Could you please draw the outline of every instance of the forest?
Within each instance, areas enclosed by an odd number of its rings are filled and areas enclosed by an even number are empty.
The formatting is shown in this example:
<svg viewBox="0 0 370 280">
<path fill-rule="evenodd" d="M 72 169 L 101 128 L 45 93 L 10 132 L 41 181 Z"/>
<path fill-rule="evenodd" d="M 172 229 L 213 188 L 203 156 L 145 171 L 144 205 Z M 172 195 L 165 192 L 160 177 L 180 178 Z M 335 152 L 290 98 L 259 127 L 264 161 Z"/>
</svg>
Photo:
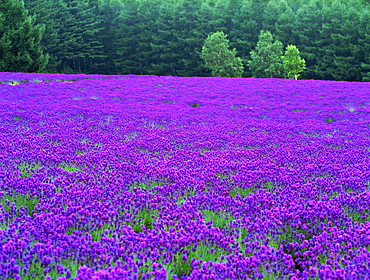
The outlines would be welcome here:
<svg viewBox="0 0 370 280">
<path fill-rule="evenodd" d="M 56 73 L 119 74 L 190 76 L 212 76 L 211 71 L 206 68 L 200 54 L 205 40 L 209 34 L 220 31 L 227 35 L 231 49 L 235 49 L 244 66 L 243 77 L 255 76 L 248 66 L 251 54 L 255 48 L 261 30 L 270 31 L 276 40 L 281 41 L 283 46 L 295 45 L 306 63 L 306 68 L 301 74 L 300 79 L 363 81 L 370 81 L 370 10 L 368 1 L 357 0 L 202 0 L 17 0 L 6 0 L 0 7 L 2 27 L 0 31 L 0 59 L 4 54 L 4 32 L 7 22 L 6 15 L 7 3 L 24 2 L 29 24 L 37 34 L 43 55 L 42 72 Z M 36 72 L 35 62 L 31 68 L 3 66 L 0 62 L 0 70 L 5 71 Z M 13 15 L 7 15 L 14 21 L 17 18 Z M 22 48 L 26 48 L 28 44 L 22 44 Z M 13 21 L 12 26 L 17 26 Z"/>
</svg>

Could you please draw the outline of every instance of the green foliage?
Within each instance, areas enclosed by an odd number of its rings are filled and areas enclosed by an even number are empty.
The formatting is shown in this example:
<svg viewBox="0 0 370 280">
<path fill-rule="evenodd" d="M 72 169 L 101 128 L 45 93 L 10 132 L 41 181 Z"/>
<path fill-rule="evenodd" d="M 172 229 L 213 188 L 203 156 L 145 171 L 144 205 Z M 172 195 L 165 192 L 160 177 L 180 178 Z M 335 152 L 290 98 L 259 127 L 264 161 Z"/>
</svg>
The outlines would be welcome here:
<svg viewBox="0 0 370 280">
<path fill-rule="evenodd" d="M 216 213 L 212 211 L 208 210 L 203 210 L 204 218 L 204 220 L 206 223 L 212 220 L 212 224 L 214 227 L 225 228 L 228 226 L 229 222 L 229 217 L 227 213 Z"/>
<path fill-rule="evenodd" d="M 106 223 L 102 225 L 101 228 L 97 229 L 93 231 L 90 231 L 91 236 L 94 241 L 100 241 L 102 236 L 105 235 L 108 237 L 111 237 L 111 234 L 109 234 L 108 235 L 107 230 L 114 230 L 114 228 L 112 224 L 106 224 Z"/>
<path fill-rule="evenodd" d="M 161 181 L 155 181 L 151 180 L 147 182 L 144 182 L 140 183 L 136 182 L 131 186 L 130 190 L 132 190 L 134 188 L 138 187 L 143 190 L 150 190 L 157 186 L 162 186 L 163 184 L 163 182 Z"/>
<path fill-rule="evenodd" d="M 35 17 L 29 17 L 22 1 L 14 0 L 2 0 L 0 3 L 0 72 L 39 72 L 44 69 L 50 56 L 44 55 L 40 43 L 44 31 L 44 27 L 39 25 L 35 25 Z"/>
<path fill-rule="evenodd" d="M 123 136 L 125 136 L 125 140 L 130 141 L 134 140 L 137 136 L 137 133 L 132 133 L 128 134 Z"/>
<path fill-rule="evenodd" d="M 229 50 L 229 40 L 227 39 L 225 34 L 221 31 L 212 34 L 208 36 L 204 43 L 200 57 L 204 60 L 206 67 L 212 70 L 212 76 L 231 77 L 241 77 L 243 70 L 243 65 L 241 59 L 238 57 L 236 57 L 236 49 Z"/>
<path fill-rule="evenodd" d="M 25 178 L 29 178 L 33 173 L 37 172 L 37 169 L 41 168 L 41 165 L 36 163 L 28 163 L 24 162 L 19 165 L 20 171 L 21 169 L 21 174 L 20 176 Z M 20 118 L 19 120 L 21 120 Z"/>
<path fill-rule="evenodd" d="M 96 40 L 96 35 L 101 30 L 100 21 L 94 13 L 94 7 L 90 5 L 89 0 L 73 0 L 69 1 L 61 0 L 56 1 L 50 0 L 26 0 L 26 6 L 30 11 L 30 13 L 36 15 L 36 22 L 45 26 L 45 38 L 42 42 L 44 48 L 50 55 L 50 62 L 47 66 L 47 70 L 52 72 L 77 73 L 85 72 L 88 69 L 94 68 L 93 61 L 103 57 L 102 48 L 102 43 Z"/>
<path fill-rule="evenodd" d="M 270 0 L 267 4 L 263 16 L 263 30 L 269 30 L 274 34 L 277 39 L 285 44 L 294 44 L 294 39 L 293 32 L 296 19 L 294 13 L 293 8 L 290 6 L 294 3 L 289 3 L 285 0 Z"/>
<path fill-rule="evenodd" d="M 70 273 L 72 278 L 72 279 L 76 276 L 78 268 L 82 265 L 82 264 L 75 260 L 69 259 L 65 259 L 61 260 L 58 264 L 62 267 L 64 271 L 58 271 L 57 266 L 57 265 L 54 260 L 51 265 L 53 269 L 47 273 L 45 273 L 46 268 L 41 265 L 41 260 L 37 259 L 34 259 L 27 270 L 27 274 L 22 276 L 21 280 L 25 280 L 40 279 L 44 278 L 44 275 L 48 275 L 53 279 L 58 279 L 58 277 L 64 277 L 67 275 L 66 272 L 68 269 Z M 63 272 L 64 273 L 59 273 L 59 272 Z M 22 272 L 22 267 L 21 270 Z"/>
<path fill-rule="evenodd" d="M 26 8 L 33 17 L 31 21 L 32 32 L 20 15 L 10 18 L 4 14 L 9 14 L 21 7 L 23 1 L 15 0 L 4 0 L 0 5 L 5 12 L 0 17 L 0 53 L 7 54 L 5 58 L 0 55 L 0 68 L 11 65 L 5 61 L 13 54 L 9 50 L 20 50 L 17 67 L 24 70 L 31 69 L 27 53 L 34 43 L 50 56 L 48 65 L 44 69 L 49 72 L 124 74 L 142 74 L 188 76 L 207 76 L 211 75 L 222 76 L 235 76 L 276 77 L 285 77 L 282 59 L 282 45 L 296 45 L 306 63 L 306 68 L 301 77 L 307 79 L 322 79 L 370 81 L 370 57 L 368 52 L 370 44 L 370 13 L 367 3 L 353 0 L 349 1 L 336 0 L 332 1 L 308 0 L 302 1 L 268 0 L 259 1 L 229 0 L 222 1 L 196 0 L 167 1 L 161 0 L 132 0 L 128 1 L 114 0 L 24 0 Z M 221 67 L 205 68 L 203 59 L 199 59 L 205 37 L 217 31 L 228 34 L 228 53 L 237 48 L 239 57 L 231 56 L 231 63 L 222 61 L 230 66 L 221 71 Z M 260 51 L 255 48 L 261 30 L 268 30 L 277 40 L 261 46 Z M 36 38 L 33 42 L 21 39 L 30 34 Z M 15 33 L 18 37 L 17 41 L 9 40 Z M 249 66 L 243 73 L 242 64 Z M 41 41 L 39 31 L 44 29 Z M 38 51 L 30 53 L 36 57 Z M 24 25 L 15 23 L 23 21 Z M 21 33 L 20 27 L 25 27 Z M 267 50 L 264 54 L 261 48 Z"/>
<path fill-rule="evenodd" d="M 54 19 L 59 10 L 53 8 L 54 0 L 25 0 L 25 6 L 28 11 L 30 15 L 37 17 L 35 23 L 45 26 L 45 30 L 43 36 L 40 42 L 45 53 L 49 53 L 49 59 L 48 63 L 43 71 L 54 72 L 56 71 L 57 67 L 60 63 L 56 56 L 55 51 L 57 47 L 60 42 L 58 38 L 58 31 L 57 24 Z"/>
<path fill-rule="evenodd" d="M 236 187 L 238 188 L 233 188 L 229 193 L 229 195 L 233 198 L 237 197 L 236 196 L 236 194 L 240 195 L 241 197 L 245 197 L 249 195 L 249 194 L 254 192 L 255 188 L 253 187 L 244 188 L 240 187 Z"/>
<path fill-rule="evenodd" d="M 370 82 L 370 51 L 369 53 L 370 45 L 370 10 L 365 10 L 360 17 L 360 26 L 361 30 L 366 31 L 361 33 L 362 34 L 359 40 L 360 44 L 361 44 L 362 52 L 364 55 L 364 59 L 361 63 L 362 77 L 362 81 L 366 82 Z"/>
<path fill-rule="evenodd" d="M 120 73 L 129 74 L 149 74 L 153 65 L 165 62 L 154 58 L 159 57 L 154 55 L 156 43 L 152 39 L 167 39 L 166 44 L 171 40 L 167 37 L 167 33 L 157 28 L 156 20 L 161 20 L 165 15 L 159 16 L 158 11 L 160 4 L 149 1 L 144 2 L 133 0 L 135 1 L 121 1 L 121 3 L 113 1 L 108 5 L 104 6 L 105 10 L 100 11 L 112 20 L 109 25 L 109 30 L 106 26 L 105 32 L 111 33 L 112 40 L 109 48 L 114 65 Z M 159 45 L 158 49 L 165 55 L 170 55 L 163 52 L 170 46 Z M 161 36 L 156 36 L 156 32 L 161 32 Z M 166 71 L 169 71 L 165 65 Z"/>
<path fill-rule="evenodd" d="M 194 102 L 189 102 L 188 105 L 192 107 L 201 107 L 202 105 L 198 103 Z"/>
<path fill-rule="evenodd" d="M 318 58 L 315 67 L 320 79 L 349 80 L 361 80 L 361 64 L 360 51 L 361 45 L 357 43 L 360 36 L 360 17 L 359 12 L 362 8 L 361 4 L 354 2 L 350 5 L 346 5 L 340 0 L 331 1 L 324 5 L 321 11 L 321 18 L 322 22 L 320 30 L 320 35 L 314 43 L 317 47 L 317 53 L 315 54 Z M 365 33 L 368 31 L 361 31 Z"/>
<path fill-rule="evenodd" d="M 250 52 L 251 59 L 248 63 L 248 65 L 253 74 L 254 77 L 263 78 L 269 77 L 272 78 L 284 78 L 285 74 L 282 57 L 283 51 L 283 46 L 281 42 L 277 40 L 273 43 L 273 36 L 270 31 L 261 30 L 256 47 L 256 49 Z"/>
<path fill-rule="evenodd" d="M 334 119 L 330 117 L 331 118 L 326 118 L 325 121 L 325 123 L 330 123 L 334 122 Z"/>
<path fill-rule="evenodd" d="M 305 60 L 300 57 L 298 48 L 296 46 L 292 45 L 288 45 L 286 48 L 285 55 L 281 58 L 283 58 L 283 63 L 284 67 L 287 72 L 288 78 L 293 78 L 297 80 L 300 74 L 299 73 L 303 71 L 306 67 L 305 66 Z"/>
<path fill-rule="evenodd" d="M 173 26 L 175 31 L 174 33 L 177 43 L 175 47 L 180 51 L 178 56 L 176 74 L 182 76 L 200 76 L 209 75 L 209 70 L 204 68 L 203 61 L 198 58 L 205 38 L 209 33 L 215 31 L 208 23 L 214 15 L 208 13 L 208 5 L 204 1 L 194 0 L 182 0 L 175 7 L 173 14 Z"/>
<path fill-rule="evenodd" d="M 75 165 L 72 165 L 64 164 L 60 166 L 63 170 L 70 172 L 68 173 L 73 173 L 75 171 L 79 171 L 83 170 L 79 167 Z"/>
<path fill-rule="evenodd" d="M 101 54 L 102 46 L 100 42 L 96 41 L 95 34 L 100 31 L 97 25 L 99 22 L 93 12 L 93 7 L 89 6 L 88 0 L 72 0 L 64 3 L 60 2 L 60 4 L 57 8 L 61 10 L 56 16 L 55 21 L 57 22 L 59 30 L 58 38 L 61 42 L 58 46 L 57 56 L 61 63 L 61 67 L 62 71 L 66 71 L 69 67 L 73 72 L 81 73 L 87 64 L 91 63 L 91 59 L 99 58 Z"/>
<path fill-rule="evenodd" d="M 27 209 L 27 212 L 29 216 L 33 216 L 34 210 L 40 199 L 36 198 L 31 198 L 28 194 L 22 195 L 18 194 L 12 195 L 5 193 L 4 194 L 3 199 L 0 200 L 0 204 L 2 204 L 6 212 L 11 213 L 11 209 L 10 205 L 14 202 L 16 208 L 19 209 L 21 206 Z M 7 201 L 9 202 L 7 204 L 6 200 Z"/>
<path fill-rule="evenodd" d="M 351 218 L 353 222 L 357 222 L 359 224 L 364 224 L 370 221 L 370 211 L 359 211 L 359 210 L 347 207 L 345 207 L 344 210 L 345 215 L 346 215 Z"/>
<path fill-rule="evenodd" d="M 218 262 L 224 262 L 227 260 L 222 258 L 222 256 L 229 254 L 223 249 L 211 246 L 203 242 L 199 242 L 201 243 L 194 245 L 190 245 L 182 248 L 175 254 L 170 263 L 165 265 L 167 272 L 167 279 L 173 279 L 172 275 L 176 275 L 180 279 L 184 276 L 190 275 L 191 271 L 191 263 L 192 259 L 207 261 Z"/>
<path fill-rule="evenodd" d="M 143 232 L 144 228 L 152 230 L 155 219 L 158 215 L 158 211 L 156 210 L 146 208 L 142 211 L 139 211 L 137 215 L 135 215 L 135 217 L 129 224 L 136 233 Z"/>
</svg>

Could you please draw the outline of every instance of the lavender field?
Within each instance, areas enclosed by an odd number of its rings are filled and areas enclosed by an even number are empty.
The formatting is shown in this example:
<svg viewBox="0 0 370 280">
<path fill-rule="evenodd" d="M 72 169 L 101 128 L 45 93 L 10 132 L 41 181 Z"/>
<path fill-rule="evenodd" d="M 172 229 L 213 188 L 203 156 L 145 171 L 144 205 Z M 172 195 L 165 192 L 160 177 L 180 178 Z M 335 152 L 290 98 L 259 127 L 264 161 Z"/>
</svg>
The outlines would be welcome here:
<svg viewBox="0 0 370 280">
<path fill-rule="evenodd" d="M 274 79 L 123 76 L 0 73 L 0 279 L 287 279 L 370 279 L 370 83 Z"/>
</svg>

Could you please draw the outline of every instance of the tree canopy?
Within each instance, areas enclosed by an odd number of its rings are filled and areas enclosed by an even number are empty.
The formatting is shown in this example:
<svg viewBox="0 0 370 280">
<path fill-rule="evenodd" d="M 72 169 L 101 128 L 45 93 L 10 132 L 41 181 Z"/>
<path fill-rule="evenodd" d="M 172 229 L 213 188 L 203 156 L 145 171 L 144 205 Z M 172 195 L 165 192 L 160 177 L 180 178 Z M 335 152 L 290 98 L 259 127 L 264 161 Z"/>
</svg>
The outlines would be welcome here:
<svg viewBox="0 0 370 280">
<path fill-rule="evenodd" d="M 305 60 L 300 57 L 298 48 L 296 46 L 292 45 L 287 45 L 285 53 L 283 57 L 283 64 L 288 76 L 288 78 L 292 78 L 297 79 L 302 71 L 306 68 L 305 65 Z"/>
<path fill-rule="evenodd" d="M 257 44 L 255 50 L 251 51 L 250 54 L 251 60 L 248 61 L 248 65 L 253 74 L 254 77 L 261 78 L 284 78 L 285 74 L 282 57 L 283 51 L 283 44 L 278 40 L 273 41 L 273 36 L 270 31 L 261 30 Z"/>
<path fill-rule="evenodd" d="M 256 70 L 248 67 L 248 61 L 253 60 L 251 56 L 256 47 L 261 30 L 269 31 L 283 46 L 294 45 L 300 50 L 300 56 L 306 61 L 306 69 L 299 76 L 304 79 L 324 79 L 358 81 L 370 79 L 369 41 L 369 20 L 370 6 L 368 1 L 360 0 L 226 0 L 180 0 L 176 1 L 154 0 L 24 0 L 25 5 L 33 19 L 32 28 L 41 28 L 38 24 L 45 25 L 45 30 L 41 42 L 44 53 L 51 55 L 45 71 L 58 72 L 121 74 L 144 74 L 190 76 L 211 76 L 212 72 L 199 57 L 205 39 L 209 34 L 221 31 L 228 36 L 230 50 L 236 49 L 240 58 L 245 66 L 242 76 L 247 77 L 254 75 Z M 11 2 L 21 3 L 21 0 L 3 0 L 3 7 Z M 2 38 L 3 51 L 7 48 L 7 39 Z M 266 76 L 271 77 L 270 71 Z M 16 11 L 11 8 L 7 11 Z"/>
<path fill-rule="evenodd" d="M 236 57 L 236 49 L 229 50 L 229 41 L 226 36 L 221 30 L 217 32 L 212 34 L 207 37 L 202 48 L 201 57 L 204 61 L 206 67 L 212 70 L 212 76 L 233 77 L 241 77 L 243 70 L 243 65 L 241 59 L 238 57 Z"/>
<path fill-rule="evenodd" d="M 24 6 L 23 1 L 13 0 L 2 0 L 0 3 L 0 71 L 7 72 L 39 72 L 44 69 L 48 61 L 48 55 L 44 55 L 40 43 L 44 30 L 44 26 L 36 25 L 34 24 L 35 20 L 34 16 L 29 16 Z"/>
</svg>

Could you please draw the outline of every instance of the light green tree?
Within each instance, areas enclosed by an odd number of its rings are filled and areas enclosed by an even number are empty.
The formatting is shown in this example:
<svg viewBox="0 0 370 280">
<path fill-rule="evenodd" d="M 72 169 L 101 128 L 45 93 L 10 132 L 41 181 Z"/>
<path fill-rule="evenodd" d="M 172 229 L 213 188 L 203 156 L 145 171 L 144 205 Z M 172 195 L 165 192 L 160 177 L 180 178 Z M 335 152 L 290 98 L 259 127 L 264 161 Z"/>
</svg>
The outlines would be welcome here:
<svg viewBox="0 0 370 280">
<path fill-rule="evenodd" d="M 227 39 L 225 34 L 221 31 L 212 34 L 208 36 L 204 43 L 200 57 L 204 60 L 206 68 L 212 70 L 212 76 L 229 77 L 241 77 L 244 69 L 241 59 L 242 58 L 236 57 L 236 49 L 229 50 L 229 40 Z"/>
<path fill-rule="evenodd" d="M 300 75 L 299 73 L 306 69 L 305 64 L 305 60 L 300 57 L 298 48 L 294 45 L 288 45 L 286 48 L 285 54 L 283 57 L 282 55 L 284 67 L 285 68 L 287 72 L 288 78 L 293 78 L 297 80 Z"/>
<path fill-rule="evenodd" d="M 283 47 L 282 43 L 278 39 L 273 43 L 273 36 L 270 31 L 261 30 L 256 47 L 256 49 L 250 52 L 250 56 L 251 60 L 248 61 L 248 65 L 253 74 L 254 77 L 261 78 L 283 78 L 285 75 L 285 71 L 282 58 L 283 52 Z"/>
</svg>

